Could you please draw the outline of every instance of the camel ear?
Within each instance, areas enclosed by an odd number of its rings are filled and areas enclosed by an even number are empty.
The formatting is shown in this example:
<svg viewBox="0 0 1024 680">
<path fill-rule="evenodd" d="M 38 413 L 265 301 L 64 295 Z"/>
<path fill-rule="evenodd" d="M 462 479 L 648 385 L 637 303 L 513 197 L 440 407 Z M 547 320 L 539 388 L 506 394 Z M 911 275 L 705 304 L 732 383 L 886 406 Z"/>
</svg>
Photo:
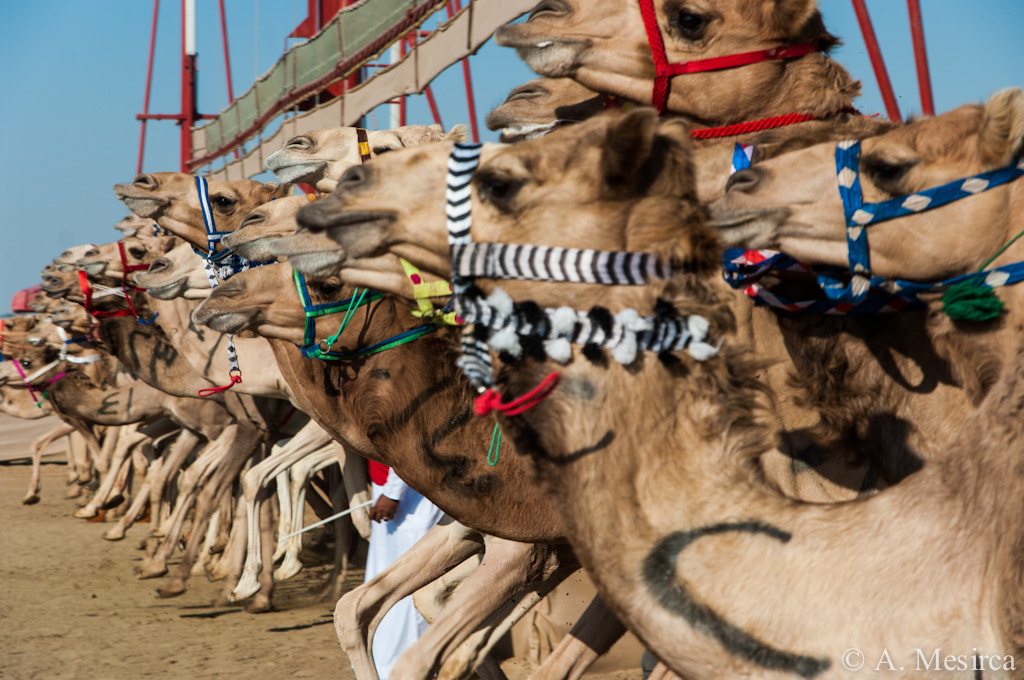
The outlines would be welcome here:
<svg viewBox="0 0 1024 680">
<path fill-rule="evenodd" d="M 763 11 L 769 13 L 764 17 L 765 24 L 775 35 L 788 37 L 798 35 L 818 9 L 816 0 L 777 0 L 763 4 Z"/>
<path fill-rule="evenodd" d="M 613 190 L 635 186 L 641 172 L 651 155 L 654 137 L 658 126 L 658 114 L 653 108 L 645 107 L 635 109 L 619 117 L 608 130 L 605 143 L 602 148 L 601 165 L 602 176 L 606 186 Z"/>
<path fill-rule="evenodd" d="M 444 138 L 444 141 L 459 142 L 465 142 L 468 138 L 468 130 L 467 125 L 463 123 L 459 123 L 450 130 Z"/>
<path fill-rule="evenodd" d="M 997 165 L 1005 165 L 1024 151 L 1024 92 L 1019 88 L 1007 88 L 992 95 L 985 107 L 985 118 L 978 140 L 980 152 L 985 161 Z"/>
<path fill-rule="evenodd" d="M 274 198 L 284 198 L 293 195 L 295 190 L 295 185 L 291 183 L 273 184 L 275 183 L 266 183 L 265 186 L 271 190 L 267 200 L 270 200 Z"/>
</svg>

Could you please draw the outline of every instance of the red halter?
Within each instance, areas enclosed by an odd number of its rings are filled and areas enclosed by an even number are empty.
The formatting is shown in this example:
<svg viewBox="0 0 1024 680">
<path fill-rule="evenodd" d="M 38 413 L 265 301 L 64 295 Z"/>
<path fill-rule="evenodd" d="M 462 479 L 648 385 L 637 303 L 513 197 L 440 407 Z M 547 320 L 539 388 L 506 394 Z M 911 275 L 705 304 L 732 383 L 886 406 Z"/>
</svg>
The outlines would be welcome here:
<svg viewBox="0 0 1024 680">
<path fill-rule="evenodd" d="M 652 0 L 639 0 L 640 9 L 648 39 L 656 72 L 651 103 L 661 114 L 666 107 L 669 91 L 671 77 L 684 74 L 733 68 L 770 60 L 778 60 L 794 58 L 806 55 L 819 50 L 812 44 L 779 47 L 743 53 L 686 62 L 668 63 L 665 49 Z"/>
<path fill-rule="evenodd" d="M 128 294 L 129 290 L 140 291 L 145 290 L 128 283 L 128 274 L 137 271 L 148 270 L 149 264 L 128 265 L 123 243 L 118 241 L 119 254 L 122 266 L 122 289 L 129 309 L 125 310 L 105 311 L 95 311 L 92 305 L 93 289 L 88 280 L 86 272 L 82 271 L 78 272 L 80 286 L 85 298 L 84 307 L 87 313 L 94 317 L 101 318 L 112 317 L 133 316 L 141 323 L 147 325 L 153 321 L 145 322 L 138 315 Z"/>
</svg>

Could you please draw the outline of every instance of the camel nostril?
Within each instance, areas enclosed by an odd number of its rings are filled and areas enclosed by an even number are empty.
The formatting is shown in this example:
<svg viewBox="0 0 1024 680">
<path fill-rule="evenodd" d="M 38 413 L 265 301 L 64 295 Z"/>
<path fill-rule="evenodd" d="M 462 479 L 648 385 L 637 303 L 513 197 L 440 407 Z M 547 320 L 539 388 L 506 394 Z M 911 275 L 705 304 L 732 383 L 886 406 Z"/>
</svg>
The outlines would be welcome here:
<svg viewBox="0 0 1024 680">
<path fill-rule="evenodd" d="M 733 191 L 738 191 L 746 193 L 750 193 L 754 191 L 759 183 L 763 174 L 759 169 L 753 168 L 748 168 L 733 173 L 727 182 L 725 189 L 727 193 Z"/>
<path fill-rule="evenodd" d="M 170 262 L 164 258 L 156 258 L 150 265 L 146 273 L 155 274 L 159 273 L 165 270 L 170 266 Z"/>
<path fill-rule="evenodd" d="M 571 14 L 571 9 L 568 3 L 563 0 L 542 0 L 529 14 L 527 21 L 531 21 L 537 17 L 544 14 L 561 15 L 567 15 Z"/>
<path fill-rule="evenodd" d="M 151 175 L 145 174 L 140 174 L 135 177 L 132 182 L 132 185 L 140 188 L 151 189 L 156 188 L 157 184 L 155 180 Z"/>
<path fill-rule="evenodd" d="M 340 177 L 336 191 L 340 189 L 349 189 L 358 187 L 368 182 L 370 174 L 364 165 L 357 165 L 349 168 Z"/>
</svg>

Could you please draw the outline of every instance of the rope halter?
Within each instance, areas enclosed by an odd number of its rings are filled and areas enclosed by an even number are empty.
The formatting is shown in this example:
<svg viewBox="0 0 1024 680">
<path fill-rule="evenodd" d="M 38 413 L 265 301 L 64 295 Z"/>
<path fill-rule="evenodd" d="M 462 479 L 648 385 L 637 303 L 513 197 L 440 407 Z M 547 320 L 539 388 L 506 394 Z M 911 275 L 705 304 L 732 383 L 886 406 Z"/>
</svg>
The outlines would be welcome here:
<svg viewBox="0 0 1024 680">
<path fill-rule="evenodd" d="M 49 397 L 48 393 L 44 390 L 58 381 L 67 374 L 62 371 L 53 377 L 38 389 L 34 384 L 38 379 L 55 368 L 61 363 L 60 359 L 55 360 L 47 364 L 31 374 L 27 375 L 24 370 L 19 359 L 13 359 L 12 362 L 23 381 L 27 389 L 37 408 L 42 408 L 42 401 Z"/>
<path fill-rule="evenodd" d="M 447 224 L 453 273 L 452 286 L 456 314 L 467 323 L 475 324 L 475 331 L 462 334 L 462 354 L 457 363 L 481 395 L 477 401 L 478 416 L 497 409 L 516 416 L 551 392 L 557 384 L 557 373 L 550 374 L 536 390 L 504 404 L 494 389 L 494 373 L 489 352 L 504 352 L 514 357 L 522 356 L 521 337 L 541 339 L 546 356 L 563 365 L 571 359 L 571 342 L 610 350 L 613 358 L 625 365 L 634 362 L 638 351 L 649 350 L 659 352 L 687 349 L 694 358 L 701 361 L 715 354 L 718 348 L 706 343 L 709 324 L 703 317 L 652 316 L 644 318 L 630 308 L 615 315 L 598 306 L 585 313 L 568 307 L 541 309 L 531 303 L 517 304 L 499 287 L 487 299 L 471 284 L 474 277 L 639 286 L 653 279 L 669 279 L 673 269 L 650 253 L 600 251 L 585 249 L 486 243 L 473 243 L 471 239 L 471 178 L 479 162 L 482 145 L 456 143 L 449 157 L 447 187 Z"/>
<path fill-rule="evenodd" d="M 669 63 L 657 18 L 653 0 L 639 0 L 639 6 L 652 55 L 655 71 L 655 77 L 652 95 L 652 105 L 661 113 L 665 111 L 669 93 L 671 78 L 678 75 L 735 68 L 771 60 L 782 60 L 800 57 L 820 50 L 811 44 L 778 47 L 686 62 Z M 766 124 L 761 129 L 802 121 L 793 120 L 776 124 Z M 708 135 L 709 136 L 727 136 L 738 132 Z M 809 116 L 805 120 L 813 119 L 814 115 L 804 114 L 789 114 Z"/>
<path fill-rule="evenodd" d="M 149 264 L 129 265 L 123 242 L 118 241 L 117 246 L 122 267 L 121 284 L 120 289 L 99 285 L 93 285 L 88 279 L 87 272 L 79 270 L 78 275 L 79 284 L 84 297 L 83 307 L 88 314 L 96 318 L 104 318 L 133 316 L 141 325 L 151 325 L 159 314 L 155 315 L 148 321 L 143 320 L 135 309 L 129 292 L 145 290 L 128 282 L 128 275 L 133 272 L 148 270 Z M 96 311 L 93 305 L 93 300 L 112 295 L 120 296 L 125 298 L 128 309 L 104 311 Z"/>
<path fill-rule="evenodd" d="M 1024 157 L 1015 159 L 1004 167 L 963 178 L 929 189 L 875 203 L 864 203 L 860 180 L 860 141 L 847 141 L 837 145 L 835 154 L 838 190 L 844 209 L 850 270 L 854 273 L 854 278 L 846 287 L 827 279 L 818 281 L 830 298 L 856 302 L 863 299 L 871 285 L 870 272 L 870 260 L 866 228 L 871 225 L 909 215 L 918 214 L 1003 185 L 1024 175 Z M 977 278 L 981 271 L 970 276 Z"/>
</svg>

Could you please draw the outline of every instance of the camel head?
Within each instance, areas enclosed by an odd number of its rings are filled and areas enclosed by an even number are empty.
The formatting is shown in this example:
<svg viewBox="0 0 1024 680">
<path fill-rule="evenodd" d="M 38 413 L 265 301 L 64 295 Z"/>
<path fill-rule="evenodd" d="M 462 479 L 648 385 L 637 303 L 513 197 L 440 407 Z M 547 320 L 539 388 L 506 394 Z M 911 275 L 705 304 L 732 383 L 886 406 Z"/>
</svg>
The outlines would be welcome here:
<svg viewBox="0 0 1024 680">
<path fill-rule="evenodd" d="M 826 143 L 782 155 L 737 173 L 729 180 L 725 196 L 712 205 L 715 226 L 730 245 L 781 250 L 805 263 L 849 266 L 846 218 L 837 180 L 837 144 Z M 865 204 L 886 201 L 1020 162 L 1024 147 L 1024 92 L 1015 88 L 995 93 L 986 104 L 965 105 L 933 118 L 920 119 L 861 142 L 858 174 Z M 867 234 L 871 273 L 886 278 L 938 281 L 974 271 L 1000 250 L 1021 228 L 1024 180 L 1019 179 L 958 201 L 864 227 Z M 1024 251 L 1019 242 L 992 264 L 1024 260 Z"/>
<path fill-rule="evenodd" d="M 541 139 L 508 146 L 484 146 L 481 162 L 472 182 L 473 241 L 655 252 L 674 264 L 684 263 L 696 271 L 717 271 L 720 264 L 716 238 L 703 224 L 695 197 L 686 126 L 677 120 L 660 122 L 652 109 L 638 109 L 629 113 L 609 112 L 579 124 L 560 129 Z M 447 167 L 452 145 L 446 144 L 393 153 L 364 166 L 349 170 L 330 197 L 303 208 L 297 217 L 301 228 L 328 236 L 337 242 L 346 259 L 344 273 L 363 259 L 393 252 L 428 272 L 446 279 L 452 276 L 444 214 Z M 500 285 L 516 299 L 518 290 L 527 291 L 538 304 L 547 306 L 607 304 L 610 295 L 636 296 L 633 292 L 589 284 L 540 285 L 524 281 L 503 281 Z M 398 186 L 404 187 L 400 203 L 393 199 Z M 478 279 L 481 289 L 491 285 Z"/>
<path fill-rule="evenodd" d="M 339 127 L 314 130 L 294 137 L 287 142 L 284 148 L 270 155 L 264 165 L 282 182 L 311 184 L 320 192 L 333 191 L 338 179 L 347 168 L 362 163 L 357 134 L 358 127 Z M 466 138 L 466 125 L 459 124 L 446 134 L 440 125 L 410 125 L 390 130 L 366 131 L 370 157 L 374 158 L 392 150 L 446 140 L 461 141 Z"/>
<path fill-rule="evenodd" d="M 292 270 L 287 264 L 273 264 L 241 272 L 233 276 L 215 289 L 192 313 L 194 323 L 207 326 L 219 332 L 238 333 L 244 330 L 251 330 L 265 337 L 284 340 L 298 344 L 302 342 L 305 318 L 302 305 L 292 279 Z M 325 282 L 324 287 L 327 292 L 334 293 L 341 287 L 338 283 L 330 287 Z M 318 289 L 312 286 L 311 293 L 315 293 Z"/>
<path fill-rule="evenodd" d="M 582 121 L 604 110 L 604 97 L 586 88 L 569 78 L 538 78 L 513 89 L 503 103 L 488 114 L 486 124 L 491 131 L 501 130 L 500 142 L 512 143 L 538 137 L 561 125 Z"/>
<path fill-rule="evenodd" d="M 199 193 L 195 177 L 184 173 L 163 172 L 138 175 L 130 184 L 116 184 L 113 191 L 134 214 L 155 222 L 162 228 L 184 239 L 203 251 L 207 250 L 208 242 Z M 215 231 L 228 232 L 235 230 L 246 215 L 256 207 L 274 199 L 291 195 L 293 187 L 288 184 L 263 183 L 252 180 L 239 180 L 230 182 L 208 181 L 208 195 Z"/>
<path fill-rule="evenodd" d="M 114 228 L 124 236 L 134 236 L 153 231 L 155 224 L 153 220 L 144 218 L 134 214 L 130 214 L 115 224 Z"/>
<path fill-rule="evenodd" d="M 292 234 L 296 228 L 295 215 L 299 209 L 311 200 L 309 196 L 291 196 L 261 205 L 250 212 L 242 221 L 238 229 L 222 239 L 223 245 L 242 257 L 254 262 L 262 262 L 274 259 L 274 255 L 270 249 L 271 244 L 280 237 Z"/>
<path fill-rule="evenodd" d="M 190 243 L 180 243 L 168 251 L 146 258 L 149 265 L 148 270 L 135 273 L 132 279 L 134 283 L 146 290 L 148 296 L 162 300 L 169 300 L 181 297 L 189 299 L 203 299 L 211 293 L 210 283 L 205 271 L 203 258 L 194 251 Z"/>
<path fill-rule="evenodd" d="M 807 45 L 814 51 L 791 59 L 763 61 L 733 68 L 688 73 L 671 77 L 666 108 L 703 125 L 722 125 L 799 111 L 827 117 L 848 107 L 860 88 L 839 65 L 822 55 L 838 41 L 826 31 L 814 0 L 651 0 L 660 37 L 648 36 L 638 0 L 542 0 L 524 22 L 503 26 L 495 35 L 498 44 L 513 48 L 539 76 L 572 78 L 589 89 L 646 104 L 654 103 L 655 68 L 650 39 L 662 41 L 668 64 L 692 62 L 790 46 Z"/>
</svg>

